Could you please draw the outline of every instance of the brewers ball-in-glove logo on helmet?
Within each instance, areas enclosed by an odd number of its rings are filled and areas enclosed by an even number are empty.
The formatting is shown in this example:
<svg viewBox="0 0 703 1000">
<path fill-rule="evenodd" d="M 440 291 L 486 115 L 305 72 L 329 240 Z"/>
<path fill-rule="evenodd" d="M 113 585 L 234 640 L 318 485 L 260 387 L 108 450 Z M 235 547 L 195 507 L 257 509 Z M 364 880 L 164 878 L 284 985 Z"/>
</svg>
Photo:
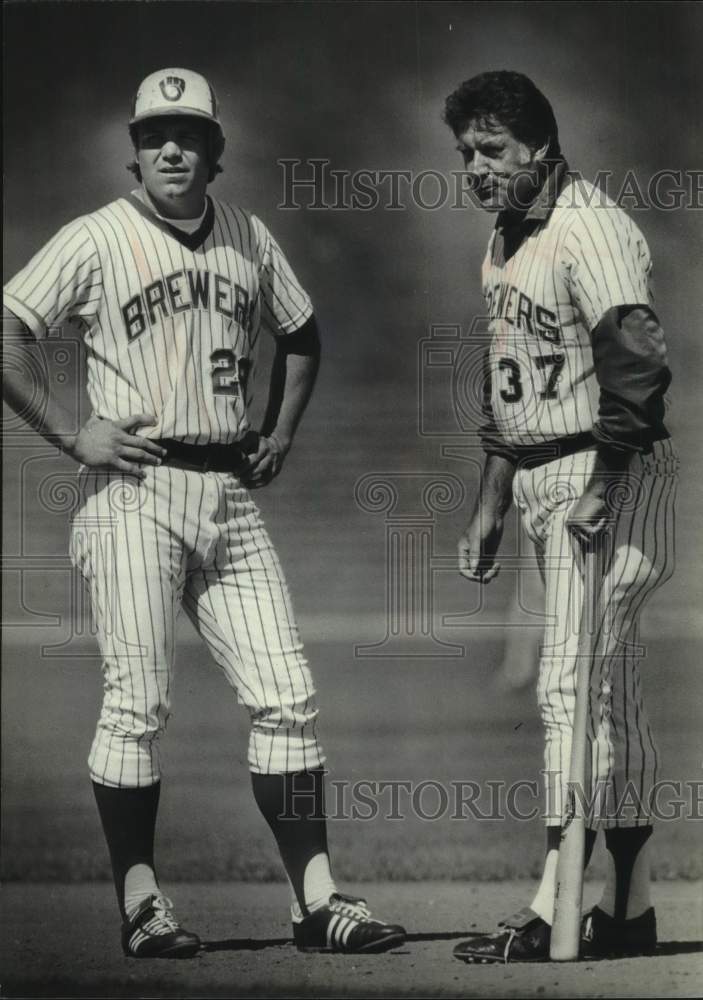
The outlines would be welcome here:
<svg viewBox="0 0 703 1000">
<path fill-rule="evenodd" d="M 181 78 L 173 77 L 169 77 L 159 82 L 159 86 L 162 93 L 166 100 L 173 101 L 179 100 L 185 89 L 185 81 Z"/>
</svg>

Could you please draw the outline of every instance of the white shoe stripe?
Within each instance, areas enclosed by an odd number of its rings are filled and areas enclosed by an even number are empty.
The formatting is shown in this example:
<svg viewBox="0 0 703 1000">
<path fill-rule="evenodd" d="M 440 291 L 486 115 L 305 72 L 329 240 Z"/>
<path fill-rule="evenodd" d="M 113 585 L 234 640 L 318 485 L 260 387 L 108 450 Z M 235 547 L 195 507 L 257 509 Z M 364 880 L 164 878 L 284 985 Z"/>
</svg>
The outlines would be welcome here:
<svg viewBox="0 0 703 1000">
<path fill-rule="evenodd" d="M 339 916 L 335 914 L 331 918 L 327 928 L 327 946 L 330 947 L 333 945 L 333 932 L 336 925 L 339 921 Z"/>
<path fill-rule="evenodd" d="M 348 917 L 344 916 L 345 917 L 340 917 L 334 931 L 335 942 L 338 946 L 343 944 L 343 935 L 345 930 L 350 922 Z"/>
<path fill-rule="evenodd" d="M 342 939 L 342 943 L 345 947 L 349 937 L 351 933 L 357 925 L 356 921 L 350 920 L 349 926 L 344 930 Z"/>
<path fill-rule="evenodd" d="M 144 940 L 146 940 L 146 935 L 137 929 L 130 939 L 129 944 L 129 949 L 133 951 L 137 951 L 139 947 Z"/>
</svg>

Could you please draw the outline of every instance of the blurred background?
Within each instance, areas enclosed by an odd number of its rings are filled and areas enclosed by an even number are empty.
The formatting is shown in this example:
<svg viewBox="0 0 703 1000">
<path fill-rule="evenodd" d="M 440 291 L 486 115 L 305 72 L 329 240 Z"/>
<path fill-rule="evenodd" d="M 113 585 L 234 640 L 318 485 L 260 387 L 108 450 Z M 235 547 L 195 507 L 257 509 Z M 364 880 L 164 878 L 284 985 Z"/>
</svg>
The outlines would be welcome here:
<svg viewBox="0 0 703 1000">
<path fill-rule="evenodd" d="M 374 209 L 338 210 L 332 184 L 314 210 L 308 190 L 295 193 L 300 209 L 287 209 L 284 160 L 328 160 L 330 171 L 435 171 L 451 180 L 462 163 L 441 117 L 445 96 L 463 80 L 486 69 L 508 68 L 528 73 L 553 103 L 565 156 L 589 179 L 606 170 L 612 197 L 634 176 L 636 192 L 623 202 L 646 236 L 654 259 L 656 307 L 667 333 L 673 377 L 668 422 L 683 459 L 677 518 L 677 573 L 646 610 L 644 682 L 662 752 L 662 778 L 687 782 L 701 778 L 701 550 L 698 512 L 701 499 L 700 262 L 703 257 L 700 111 L 703 10 L 698 4 L 621 3 L 173 2 L 15 3 L 4 5 L 5 280 L 64 223 L 130 191 L 127 122 L 132 95 L 142 77 L 160 67 L 184 65 L 206 74 L 218 92 L 227 147 L 212 193 L 256 212 L 272 230 L 314 301 L 325 341 L 321 378 L 283 475 L 258 498 L 283 563 L 320 692 L 324 741 L 336 779 L 486 782 L 536 778 L 542 759 L 532 676 L 541 624 L 535 574 L 506 571 L 484 594 L 458 579 L 453 552 L 475 494 L 478 455 L 470 434 L 457 433 L 449 400 L 451 378 L 429 378 L 423 344 L 433 326 L 467 333 L 483 309 L 478 273 L 492 221 L 473 207 L 438 198 L 436 180 L 423 186 L 424 210 L 401 184 L 398 208 L 390 208 L 387 182 Z M 101 696 L 99 666 L 79 587 L 66 563 L 73 465 L 10 420 L 4 453 L 3 867 L 6 878 L 102 879 L 109 873 L 84 765 Z M 247 725 L 205 651 L 184 624 L 178 656 L 175 712 L 163 747 L 166 769 L 161 820 L 162 870 L 170 878 L 283 877 L 250 799 L 245 762 Z M 453 820 L 447 814 L 434 821 L 342 820 L 330 824 L 339 874 L 349 878 L 499 877 L 535 874 L 542 850 L 539 820 Z M 388 540 L 394 532 L 430 539 L 430 627 L 388 645 Z M 696 821 L 682 817 L 666 826 L 667 847 L 657 858 L 658 875 L 700 874 L 703 867 Z M 656 209 L 647 197 L 649 181 L 661 170 L 679 171 L 698 208 Z M 364 476 L 393 481 L 401 500 L 393 510 L 364 501 Z M 71 349 L 61 356 L 67 377 L 59 391 L 75 395 L 83 411 L 80 355 Z M 422 488 L 439 476 L 453 495 L 440 509 L 422 507 Z M 525 552 L 514 519 L 503 543 L 507 555 Z"/>
</svg>

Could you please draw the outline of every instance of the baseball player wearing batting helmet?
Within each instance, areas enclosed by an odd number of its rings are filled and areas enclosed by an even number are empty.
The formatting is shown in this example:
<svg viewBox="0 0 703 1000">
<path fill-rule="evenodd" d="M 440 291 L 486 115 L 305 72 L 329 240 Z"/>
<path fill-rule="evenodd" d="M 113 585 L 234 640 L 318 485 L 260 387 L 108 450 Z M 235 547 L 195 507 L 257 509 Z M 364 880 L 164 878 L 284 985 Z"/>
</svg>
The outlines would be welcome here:
<svg viewBox="0 0 703 1000">
<path fill-rule="evenodd" d="M 58 402 L 15 363 L 5 379 L 6 399 L 33 427 L 79 462 L 80 502 L 72 523 L 71 555 L 88 585 L 103 663 L 104 700 L 89 758 L 90 773 L 110 855 L 123 924 L 122 945 L 127 956 L 179 958 L 196 954 L 200 939 L 180 926 L 156 878 L 154 836 L 161 777 L 158 746 L 169 716 L 176 617 L 182 605 L 250 716 L 249 762 L 255 799 L 274 834 L 292 890 L 294 941 L 301 951 L 381 952 L 404 941 L 404 929 L 373 918 L 364 900 L 338 894 L 330 869 L 323 803 L 323 753 L 317 737 L 315 687 L 304 655 L 281 567 L 251 493 L 279 474 L 312 391 L 319 362 L 319 338 L 311 303 L 271 233 L 255 215 L 206 195 L 225 145 L 215 95 L 207 80 L 189 69 L 169 68 L 150 74 L 139 87 L 128 125 L 136 153 L 131 168 L 141 185 L 129 194 L 68 224 L 7 284 L 5 334 L 19 356 L 47 331 L 77 317 L 85 321 L 88 392 L 93 414 L 77 435 L 60 432 L 69 423 Z M 276 338 L 268 406 L 260 433 L 249 425 L 261 330 Z"/>
<path fill-rule="evenodd" d="M 546 628 L 539 668 L 538 697 L 545 733 L 547 852 L 541 883 L 532 901 L 493 933 L 458 944 L 454 954 L 463 961 L 528 961 L 548 959 L 562 809 L 569 769 L 579 625 L 572 623 L 582 607 L 582 544 L 600 536 L 607 555 L 601 588 L 603 616 L 596 634 L 596 653 L 591 674 L 587 761 L 591 790 L 587 856 L 599 827 L 603 827 L 610 865 L 602 898 L 582 927 L 587 947 L 598 955 L 650 953 L 656 945 L 656 917 L 649 898 L 648 840 L 652 832 L 651 795 L 657 768 L 657 753 L 642 698 L 637 643 L 639 616 L 648 597 L 673 573 L 673 522 L 678 460 L 664 422 L 664 394 L 670 382 L 664 337 L 649 296 L 650 255 L 644 236 L 624 212 L 583 179 L 570 172 L 560 149 L 556 120 L 547 98 L 522 74 L 504 71 L 483 73 L 463 83 L 446 101 L 445 119 L 454 134 L 479 204 L 497 218 L 483 265 L 482 280 L 491 333 L 485 372 L 484 470 L 475 509 L 458 547 L 461 575 L 482 585 L 494 578 L 505 515 L 514 498 L 537 555 L 546 589 Z"/>
</svg>

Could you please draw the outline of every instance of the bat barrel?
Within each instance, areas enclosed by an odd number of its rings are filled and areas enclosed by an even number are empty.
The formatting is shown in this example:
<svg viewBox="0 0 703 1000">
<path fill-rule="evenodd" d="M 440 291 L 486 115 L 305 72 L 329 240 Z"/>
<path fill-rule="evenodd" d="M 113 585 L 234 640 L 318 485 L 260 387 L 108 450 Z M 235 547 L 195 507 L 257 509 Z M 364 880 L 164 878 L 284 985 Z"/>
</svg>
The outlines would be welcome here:
<svg viewBox="0 0 703 1000">
<path fill-rule="evenodd" d="M 577 960 L 579 955 L 583 874 L 583 861 L 585 849 L 585 821 L 573 819 L 572 825 L 577 824 L 570 832 L 569 847 L 571 858 L 568 868 L 558 882 L 555 897 L 555 912 L 550 942 L 550 960 L 560 962 Z M 580 859 L 580 871 L 576 868 Z"/>
<path fill-rule="evenodd" d="M 594 656 L 596 639 L 600 623 L 599 606 L 600 584 L 603 570 L 601 556 L 605 549 L 603 536 L 597 536 L 584 549 L 583 599 L 576 667 L 576 687 L 569 778 L 558 858 L 553 919 L 550 943 L 550 959 L 554 961 L 575 961 L 579 956 L 585 841 L 587 792 L 585 787 L 587 738 L 591 668 Z"/>
</svg>

